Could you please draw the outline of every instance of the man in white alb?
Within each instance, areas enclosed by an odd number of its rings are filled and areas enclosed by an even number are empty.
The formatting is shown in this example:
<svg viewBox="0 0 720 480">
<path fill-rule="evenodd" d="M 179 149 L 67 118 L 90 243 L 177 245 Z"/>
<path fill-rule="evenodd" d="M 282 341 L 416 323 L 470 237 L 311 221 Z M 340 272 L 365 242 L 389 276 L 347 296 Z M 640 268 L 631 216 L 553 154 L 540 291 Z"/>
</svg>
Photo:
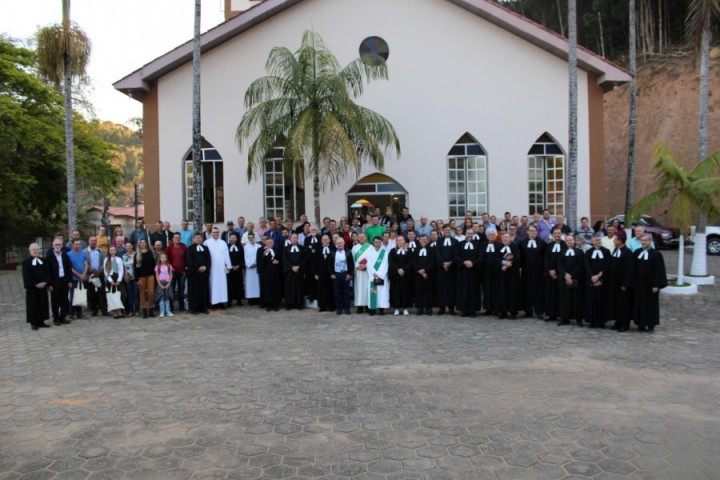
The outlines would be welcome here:
<svg viewBox="0 0 720 480">
<path fill-rule="evenodd" d="M 357 309 L 357 313 L 364 313 L 367 309 L 369 297 L 369 280 L 367 268 L 369 251 L 374 248 L 366 241 L 366 236 L 363 232 L 358 235 L 358 244 L 354 245 L 351 252 L 353 256 L 355 268 L 354 277 L 354 302 Z"/>
<path fill-rule="evenodd" d="M 232 266 L 229 254 L 228 244 L 224 241 L 220 239 L 220 233 L 218 228 L 213 225 L 211 233 L 211 238 L 205 240 L 204 245 L 208 248 L 211 260 L 210 276 L 209 281 L 211 306 L 214 308 L 218 305 L 224 309 L 228 300 L 227 279 L 227 274 Z"/>
</svg>

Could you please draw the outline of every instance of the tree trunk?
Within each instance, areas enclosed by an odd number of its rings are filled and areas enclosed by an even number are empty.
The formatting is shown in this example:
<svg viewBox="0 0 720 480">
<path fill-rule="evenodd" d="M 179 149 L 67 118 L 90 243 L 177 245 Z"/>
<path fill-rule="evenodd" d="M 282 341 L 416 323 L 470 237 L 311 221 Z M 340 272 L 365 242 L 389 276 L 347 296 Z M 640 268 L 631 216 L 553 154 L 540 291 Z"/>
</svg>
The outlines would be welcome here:
<svg viewBox="0 0 720 480">
<path fill-rule="evenodd" d="M 678 263 L 677 284 L 678 286 L 682 286 L 684 283 L 684 236 L 685 235 L 681 234 L 679 239 L 678 258 Z"/>
<path fill-rule="evenodd" d="M 314 210 L 315 223 L 318 229 L 322 229 L 320 203 L 320 186 L 319 163 L 319 142 L 317 128 L 317 122 L 313 132 L 312 164 L 313 168 L 313 188 Z"/>
<path fill-rule="evenodd" d="M 67 212 L 68 238 L 72 238 L 72 231 L 77 229 L 76 183 L 75 178 L 74 140 L 73 123 L 72 92 L 72 73 L 69 67 L 69 55 L 67 51 L 64 54 L 63 82 L 65 137 L 66 163 L 67 203 Z M 63 25 L 65 36 L 69 36 L 70 22 L 70 0 L 63 0 Z"/>
<path fill-rule="evenodd" d="M 597 14 L 599 29 L 600 45 L 600 49 L 601 55 L 604 59 L 606 57 L 605 46 L 604 34 L 603 27 L 602 16 L 600 11 L 598 11 Z"/>
<path fill-rule="evenodd" d="M 576 0 L 568 0 L 568 7 L 569 58 L 569 129 L 568 140 L 569 144 L 568 181 L 566 204 L 566 211 L 565 215 L 567 219 L 566 223 L 573 229 L 577 226 L 577 172 L 578 152 L 577 137 L 578 125 L 577 112 L 578 108 L 577 49 L 577 9 Z"/>
<path fill-rule="evenodd" d="M 201 0 L 195 0 L 195 12 L 193 46 L 193 59 L 192 112 L 192 151 L 193 173 L 193 228 L 195 232 L 199 232 L 203 231 L 203 207 L 202 184 L 202 163 L 201 140 L 201 120 L 200 63 L 201 47 L 200 38 Z"/>
<path fill-rule="evenodd" d="M 556 4 L 558 13 L 560 32 L 561 32 L 561 36 L 565 37 L 565 31 L 563 17 L 562 15 L 561 2 L 560 0 L 556 0 Z"/>
<path fill-rule="evenodd" d="M 699 140 L 698 163 L 704 159 L 707 155 L 708 145 L 708 112 L 709 90 L 709 55 L 711 39 L 711 20 L 709 16 L 704 22 L 699 55 L 700 55 L 700 73 L 699 77 L 700 85 L 699 118 Z M 706 233 L 707 216 L 705 212 L 700 212 L 698 217 L 696 233 L 694 239 L 693 255 L 691 267 L 691 275 L 698 276 L 707 276 Z"/>
<path fill-rule="evenodd" d="M 635 159 L 636 135 L 637 103 L 637 47 L 636 18 L 636 5 L 635 0 L 629 0 L 629 65 L 631 77 L 630 90 L 629 134 L 627 176 L 626 191 L 625 214 L 627 215 L 631 208 L 634 202 L 634 181 Z"/>
</svg>

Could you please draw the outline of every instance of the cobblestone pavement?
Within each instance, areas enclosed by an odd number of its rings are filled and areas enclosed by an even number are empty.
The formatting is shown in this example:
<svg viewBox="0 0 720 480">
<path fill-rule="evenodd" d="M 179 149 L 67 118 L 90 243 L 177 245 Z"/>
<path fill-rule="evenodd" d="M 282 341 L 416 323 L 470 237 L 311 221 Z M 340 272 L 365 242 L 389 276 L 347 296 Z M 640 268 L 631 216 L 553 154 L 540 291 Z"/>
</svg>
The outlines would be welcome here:
<svg viewBox="0 0 720 480">
<path fill-rule="evenodd" d="M 181 316 L 160 320 L 94 318 L 35 332 L 24 323 L 23 294 L 19 273 L 2 272 L 0 282 L 0 479 L 251 479 L 255 478 L 394 479 L 718 479 L 720 475 L 720 332 L 718 287 L 703 287 L 700 295 L 689 298 L 662 297 L 662 324 L 654 334 L 564 327 L 535 320 L 464 319 L 455 317 L 384 317 L 320 315 L 308 311 L 270 314 L 246 307 L 208 316 Z M 710 260 L 712 273 L 720 274 L 720 258 Z"/>
</svg>

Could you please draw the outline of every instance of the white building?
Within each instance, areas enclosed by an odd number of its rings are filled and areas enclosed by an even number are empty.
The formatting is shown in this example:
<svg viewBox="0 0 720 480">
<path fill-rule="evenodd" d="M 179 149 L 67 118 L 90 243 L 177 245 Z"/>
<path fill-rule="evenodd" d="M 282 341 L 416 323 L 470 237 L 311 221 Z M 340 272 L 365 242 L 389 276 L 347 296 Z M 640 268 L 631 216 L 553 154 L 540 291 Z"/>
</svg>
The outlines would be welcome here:
<svg viewBox="0 0 720 480">
<path fill-rule="evenodd" d="M 568 134 L 568 43 L 562 37 L 488 0 L 266 0 L 243 13 L 231 12 L 235 0 L 226 0 L 227 21 L 202 36 L 202 134 L 205 140 L 203 172 L 206 221 L 220 222 L 243 215 L 252 220 L 262 215 L 295 218 L 313 205 L 311 184 L 283 171 L 280 162 L 269 160 L 263 178 L 247 183 L 247 155 L 236 147 L 235 130 L 244 112 L 244 94 L 250 82 L 266 74 L 264 66 L 271 48 L 283 45 L 295 52 L 306 29 L 318 32 L 343 65 L 358 57 L 360 43 L 369 37 L 380 37 L 389 48 L 389 80 L 372 83 L 357 101 L 390 119 L 401 140 L 402 157 L 386 159 L 384 173 L 365 167 L 358 179 L 352 173 L 334 189 L 326 189 L 321 196 L 322 214 L 335 218 L 348 214 L 348 206 L 362 197 L 381 207 L 395 203 L 408 205 L 412 213 L 436 218 L 461 217 L 465 211 L 526 214 L 547 207 L 556 212 L 564 212 Z M 115 88 L 144 103 L 145 216 L 151 221 L 161 218 L 177 224 L 192 208 L 190 148 L 191 144 L 192 41 L 154 60 L 116 83 Z M 582 48 L 579 52 L 579 117 L 578 214 L 601 218 L 605 216 L 603 92 L 631 78 L 624 70 Z"/>
</svg>

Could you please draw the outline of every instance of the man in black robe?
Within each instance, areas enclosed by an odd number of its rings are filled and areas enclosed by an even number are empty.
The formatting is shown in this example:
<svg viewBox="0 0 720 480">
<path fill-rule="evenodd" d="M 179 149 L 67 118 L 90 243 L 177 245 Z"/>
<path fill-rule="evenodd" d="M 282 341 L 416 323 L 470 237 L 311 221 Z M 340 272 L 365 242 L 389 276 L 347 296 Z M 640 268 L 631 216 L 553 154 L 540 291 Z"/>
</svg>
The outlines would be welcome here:
<svg viewBox="0 0 720 480">
<path fill-rule="evenodd" d="M 629 330 L 633 306 L 632 299 L 633 299 L 632 290 L 634 279 L 635 258 L 630 250 L 625 244 L 626 238 L 625 233 L 615 234 L 613 240 L 615 248 L 610 259 L 607 278 L 608 300 L 608 318 L 616 321 L 612 328 L 621 332 L 625 332 Z"/>
<path fill-rule="evenodd" d="M 228 234 L 229 242 L 229 253 L 230 261 L 232 266 L 229 271 L 227 276 L 228 290 L 228 308 L 232 305 L 234 299 L 238 306 L 243 306 L 242 301 L 244 297 L 244 281 L 245 261 L 244 250 L 242 246 L 238 244 L 238 234 L 233 231 Z"/>
<path fill-rule="evenodd" d="M 45 261 L 48 267 L 48 272 L 50 276 L 50 282 L 47 289 L 51 292 L 51 303 L 53 320 L 55 325 L 69 324 L 71 321 L 67 319 L 68 309 L 69 304 L 68 299 L 69 288 L 72 288 L 72 266 L 69 258 L 63 248 L 63 244 L 62 239 L 56 237 L 53 241 L 52 247 L 46 256 Z"/>
<path fill-rule="evenodd" d="M 420 246 L 417 252 L 413 257 L 414 287 L 414 296 L 416 311 L 416 315 L 432 315 L 432 308 L 434 304 L 434 298 L 435 294 L 434 290 L 433 275 L 435 267 L 435 250 L 429 247 L 429 240 L 427 236 L 423 234 L 419 237 Z"/>
<path fill-rule="evenodd" d="M 274 247 L 274 241 L 272 237 L 265 237 L 265 248 L 258 250 L 256 263 L 260 278 L 261 304 L 268 312 L 273 311 L 278 311 L 282 296 L 282 286 L 283 282 L 281 261 Z"/>
<path fill-rule="evenodd" d="M 330 311 L 335 310 L 334 299 L 334 289 L 332 280 L 330 277 L 330 273 L 334 259 L 334 248 L 331 242 L 329 234 L 324 234 L 321 239 L 321 245 L 315 259 L 314 272 L 317 288 L 317 299 L 319 312 Z"/>
<path fill-rule="evenodd" d="M 41 328 L 48 328 L 51 327 L 43 322 L 49 318 L 48 292 L 47 287 L 50 282 L 50 277 L 47 266 L 44 261 L 39 257 L 40 249 L 38 244 L 34 243 L 29 246 L 30 256 L 23 261 L 22 268 L 23 283 L 26 291 L 26 320 L 31 326 L 32 330 L 37 330 Z"/>
<path fill-rule="evenodd" d="M 644 233 L 640 238 L 642 248 L 634 252 L 636 260 L 635 265 L 634 298 L 634 314 L 633 319 L 640 331 L 652 332 L 659 323 L 659 291 L 667 286 L 667 280 L 664 259 L 661 253 L 652 247 L 652 236 Z"/>
<path fill-rule="evenodd" d="M 458 241 L 451 237 L 451 227 L 448 225 L 443 228 L 443 237 L 439 239 L 435 248 L 436 270 L 435 283 L 436 281 L 436 299 L 439 309 L 438 314 L 442 315 L 447 311 L 454 316 L 454 311 L 456 299 L 456 272 L 455 257 Z"/>
<path fill-rule="evenodd" d="M 610 251 L 602 246 L 602 237 L 598 234 L 593 234 L 592 239 L 592 247 L 585 252 L 586 283 L 586 289 L 584 301 L 585 305 L 585 319 L 589 324 L 589 328 L 603 328 L 607 318 L 607 285 L 608 271 L 611 255 Z"/>
<path fill-rule="evenodd" d="M 544 309 L 547 316 L 546 321 L 556 321 L 560 313 L 560 291 L 562 280 L 559 274 L 559 268 L 560 260 L 564 255 L 568 247 L 562 240 L 562 229 L 553 229 L 551 232 L 552 242 L 547 245 L 544 265 L 545 277 L 545 290 Z"/>
<path fill-rule="evenodd" d="M 209 272 L 211 265 L 211 261 L 209 249 L 203 245 L 203 235 L 200 233 L 196 233 L 193 238 L 193 244 L 187 249 L 187 253 L 188 299 L 189 310 L 194 314 L 203 313 L 207 314 L 210 305 L 209 282 Z"/>
<path fill-rule="evenodd" d="M 482 285 L 483 315 L 489 315 L 499 314 L 499 308 L 498 289 L 499 273 L 502 265 L 503 255 L 500 251 L 503 245 L 497 240 L 497 230 L 491 227 L 486 232 L 487 242 L 482 253 L 483 257 L 483 262 L 482 266 L 483 274 Z"/>
<path fill-rule="evenodd" d="M 317 296 L 317 282 L 315 279 L 314 269 L 316 264 L 317 255 L 321 248 L 321 241 L 318 235 L 317 227 L 313 226 L 310 226 L 308 235 L 304 239 L 306 268 L 305 281 L 305 291 L 309 301 L 312 302 L 316 300 Z"/>
<path fill-rule="evenodd" d="M 522 255 L 519 246 L 513 242 L 508 232 L 503 232 L 501 236 L 502 247 L 500 248 L 501 260 L 501 265 L 498 274 L 498 280 L 497 284 L 498 294 L 498 318 L 505 318 L 516 319 L 518 310 L 521 308 L 521 292 L 522 286 L 520 266 L 522 262 Z"/>
<path fill-rule="evenodd" d="M 293 231 L 290 236 L 290 244 L 283 249 L 283 270 L 285 278 L 284 280 L 285 305 L 288 310 L 292 308 L 302 309 L 304 306 L 304 279 L 306 266 L 305 249 L 299 246 L 298 241 L 298 234 Z"/>
<path fill-rule="evenodd" d="M 480 306 L 480 289 L 478 283 L 478 271 L 481 267 L 482 261 L 481 253 L 476 243 L 472 239 L 472 228 L 468 228 L 466 232 L 466 239 L 458 244 L 455 256 L 455 263 L 457 268 L 456 287 L 456 306 L 463 317 L 474 317 Z"/>
<path fill-rule="evenodd" d="M 577 326 L 583 326 L 583 319 L 584 315 L 583 306 L 583 301 L 585 270 L 584 252 L 580 249 L 575 247 L 575 240 L 573 234 L 567 234 L 565 238 L 567 249 L 558 262 L 558 273 L 560 281 L 560 302 L 559 311 L 560 319 L 558 326 L 569 324 L 571 319 L 576 320 Z M 560 230 L 552 230 L 555 232 Z"/>
<path fill-rule="evenodd" d="M 412 270 L 413 256 L 407 247 L 404 236 L 398 236 L 396 247 L 389 252 L 388 259 L 388 273 L 390 280 L 390 305 L 394 310 L 394 315 L 399 315 L 401 310 L 404 316 L 410 315 L 408 310 L 412 305 L 412 299 L 413 275 Z"/>
<path fill-rule="evenodd" d="M 540 241 L 537 237 L 537 228 L 533 225 L 527 227 L 527 233 L 528 237 L 520 243 L 522 275 L 522 288 L 525 317 L 529 318 L 534 315 L 539 319 L 544 319 L 544 298 L 545 292 L 544 273 L 544 264 L 546 252 L 546 242 Z"/>
</svg>

